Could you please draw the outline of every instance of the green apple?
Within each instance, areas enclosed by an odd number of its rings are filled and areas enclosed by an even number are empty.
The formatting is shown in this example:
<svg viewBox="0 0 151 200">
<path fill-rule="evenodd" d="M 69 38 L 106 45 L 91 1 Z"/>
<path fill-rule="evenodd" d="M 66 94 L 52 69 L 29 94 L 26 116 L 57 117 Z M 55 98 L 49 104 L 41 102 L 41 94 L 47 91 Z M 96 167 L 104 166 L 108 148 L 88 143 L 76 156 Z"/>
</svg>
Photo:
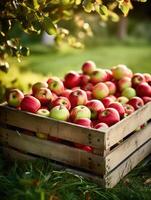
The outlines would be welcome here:
<svg viewBox="0 0 151 200">
<path fill-rule="evenodd" d="M 105 83 L 99 82 L 101 83 L 99 83 L 94 86 L 92 91 L 93 97 L 100 100 L 108 96 L 109 94 L 109 89 Z"/>
<path fill-rule="evenodd" d="M 41 110 L 40 108 L 37 112 L 37 114 L 47 117 L 51 114 L 50 113 L 49 110 L 41 108 Z"/>
<path fill-rule="evenodd" d="M 122 96 L 124 96 L 128 98 L 128 99 L 132 99 L 131 98 L 136 96 L 136 92 L 134 88 L 128 87 L 129 88 L 125 88 L 122 92 Z"/>
<path fill-rule="evenodd" d="M 119 96 L 121 97 L 118 97 L 116 101 L 122 104 L 123 105 L 127 103 L 128 103 L 129 99 L 128 98 L 124 96 Z"/>
<path fill-rule="evenodd" d="M 15 107 L 19 107 L 24 97 L 24 95 L 20 90 L 16 89 L 11 89 L 6 96 L 6 98 L 8 105 L 17 108 Z"/>
<path fill-rule="evenodd" d="M 65 106 L 60 105 L 58 106 L 53 107 L 50 111 L 50 113 L 49 117 L 59 120 L 66 121 L 68 120 L 70 114 L 68 110 Z"/>
<path fill-rule="evenodd" d="M 36 135 L 38 138 L 47 140 L 48 139 L 48 135 L 43 133 L 37 132 Z"/>
<path fill-rule="evenodd" d="M 70 115 L 70 117 L 71 121 L 75 121 L 75 120 L 83 118 L 87 118 L 90 119 L 91 117 L 91 112 L 89 108 L 83 105 L 80 105 L 75 107 L 71 110 Z"/>
</svg>

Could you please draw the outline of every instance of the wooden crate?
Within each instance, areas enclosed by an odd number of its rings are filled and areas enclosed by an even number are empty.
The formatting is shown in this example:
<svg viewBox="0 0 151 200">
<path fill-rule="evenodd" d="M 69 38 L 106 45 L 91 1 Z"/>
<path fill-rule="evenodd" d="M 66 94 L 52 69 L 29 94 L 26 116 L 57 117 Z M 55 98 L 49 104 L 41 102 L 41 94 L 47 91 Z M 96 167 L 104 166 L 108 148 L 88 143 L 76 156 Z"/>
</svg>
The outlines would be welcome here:
<svg viewBox="0 0 151 200">
<path fill-rule="evenodd" d="M 44 157 L 50 159 L 55 165 L 60 166 L 76 173 L 81 174 L 96 181 L 105 187 L 110 188 L 114 186 L 144 158 L 151 153 L 151 122 L 149 121 L 151 118 L 151 103 L 147 103 L 147 104 L 129 116 L 125 118 L 105 131 L 100 131 L 95 129 L 91 129 L 65 122 L 54 120 L 49 118 L 18 110 L 2 105 L 0 107 L 0 141 L 7 155 L 16 159 L 32 159 L 36 157 Z M 63 143 L 59 143 L 40 139 L 35 136 L 27 135 L 24 130 L 29 130 L 33 132 L 39 132 L 62 139 Z M 71 144 L 74 142 L 81 144 L 88 145 L 93 147 L 93 152 L 89 152 L 76 148 Z M 139 131 L 135 131 L 138 127 L 146 122 L 147 125 Z"/>
</svg>

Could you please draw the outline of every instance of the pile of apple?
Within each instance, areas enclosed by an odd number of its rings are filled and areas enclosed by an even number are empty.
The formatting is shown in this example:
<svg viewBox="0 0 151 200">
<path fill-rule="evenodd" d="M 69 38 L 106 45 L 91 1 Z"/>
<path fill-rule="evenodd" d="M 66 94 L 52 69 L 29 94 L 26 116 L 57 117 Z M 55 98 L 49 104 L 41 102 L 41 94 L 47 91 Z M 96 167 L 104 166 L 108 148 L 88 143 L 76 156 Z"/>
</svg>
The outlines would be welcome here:
<svg viewBox="0 0 151 200">
<path fill-rule="evenodd" d="M 92 61 L 86 61 L 82 66 L 82 70 L 80 73 L 72 71 L 66 74 L 63 80 L 62 80 L 57 77 L 51 77 L 45 82 L 38 82 L 33 85 L 31 94 L 24 95 L 19 89 L 13 89 L 9 91 L 6 98 L 9 105 L 22 110 L 34 113 L 59 120 L 67 121 L 73 123 L 87 127 L 103 130 L 113 125 L 132 113 L 151 100 L 151 75 L 147 73 L 133 73 L 129 68 L 124 65 L 120 64 L 109 69 L 103 69 L 97 68 L 95 63 Z"/>
</svg>

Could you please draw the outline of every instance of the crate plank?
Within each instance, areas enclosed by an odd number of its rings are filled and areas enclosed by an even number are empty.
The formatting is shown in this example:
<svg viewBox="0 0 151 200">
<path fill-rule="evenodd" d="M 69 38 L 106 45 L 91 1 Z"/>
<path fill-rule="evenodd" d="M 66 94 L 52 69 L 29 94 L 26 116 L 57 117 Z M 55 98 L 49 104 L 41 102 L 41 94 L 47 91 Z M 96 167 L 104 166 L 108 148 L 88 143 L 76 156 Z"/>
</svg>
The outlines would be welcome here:
<svg viewBox="0 0 151 200">
<path fill-rule="evenodd" d="M 151 153 L 151 140 L 150 140 L 142 146 L 129 157 L 120 165 L 115 169 L 108 175 L 105 178 L 106 182 L 106 186 L 107 188 L 111 188 L 115 186 L 123 177 L 127 174 L 141 161 Z"/>
<path fill-rule="evenodd" d="M 64 163 L 90 171 L 97 174 L 104 174 L 105 169 L 104 168 L 104 158 L 101 157 L 97 155 L 92 154 L 82 150 L 68 146 L 59 143 L 55 143 L 50 141 L 38 139 L 38 138 L 22 134 L 18 134 L 16 131 L 0 127 L 0 141 L 7 145 L 11 146 L 18 149 L 37 155 Z"/>
<path fill-rule="evenodd" d="M 144 123 L 151 119 L 151 102 L 148 103 L 133 113 L 119 122 L 108 129 L 107 129 L 106 133 L 106 137 L 105 142 L 106 142 L 105 147 L 105 149 L 108 149 L 109 148 L 120 141 L 122 139 Z"/>
<path fill-rule="evenodd" d="M 99 176 L 95 175 L 93 175 L 89 173 L 82 171 L 77 170 L 66 165 L 62 165 L 61 163 L 55 163 L 50 161 L 50 162 L 52 166 L 53 167 L 59 170 L 64 170 L 70 173 L 76 174 L 83 177 L 96 182 L 97 183 L 102 186 L 105 186 L 105 182 L 104 179 Z M 35 157 L 31 155 L 26 154 L 22 152 L 19 152 L 18 150 L 10 148 L 11 147 L 3 147 L 3 149 L 4 155 L 8 156 L 6 157 L 12 160 L 17 160 L 24 161 L 31 160 L 33 161 L 37 159 L 39 157 Z"/>
<path fill-rule="evenodd" d="M 143 144 L 150 139 L 151 139 L 151 121 L 148 125 L 141 130 L 136 132 L 119 145 L 114 149 L 105 157 L 106 165 L 106 173 L 107 173 L 112 170 L 132 153 L 137 149 Z"/>
<path fill-rule="evenodd" d="M 21 128 L 30 130 L 35 132 L 39 132 L 43 133 L 66 140 L 78 143 L 92 146 L 97 147 L 101 149 L 104 149 L 104 134 L 106 133 L 93 129 L 89 129 L 84 127 L 61 121 L 59 121 L 45 117 L 30 113 L 22 111 L 17 110 L 6 106 L 0 106 L 0 122 L 3 123 Z"/>
<path fill-rule="evenodd" d="M 24 160 L 23 161 L 29 160 L 33 161 L 31 160 L 36 160 L 37 158 L 33 156 L 23 153 L 9 147 L 3 147 L 3 152 L 5 156 L 7 159 L 16 160 L 22 160 L 20 161 Z"/>
</svg>

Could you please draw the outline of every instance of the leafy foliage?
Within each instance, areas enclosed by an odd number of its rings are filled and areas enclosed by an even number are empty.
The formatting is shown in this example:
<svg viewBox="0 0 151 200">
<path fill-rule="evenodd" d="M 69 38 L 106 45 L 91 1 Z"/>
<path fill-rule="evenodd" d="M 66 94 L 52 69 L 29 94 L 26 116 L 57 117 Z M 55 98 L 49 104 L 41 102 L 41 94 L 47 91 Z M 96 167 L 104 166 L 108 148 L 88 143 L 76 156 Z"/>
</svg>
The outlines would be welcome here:
<svg viewBox="0 0 151 200">
<path fill-rule="evenodd" d="M 21 56 L 26 56 L 30 53 L 28 48 L 21 45 L 19 38 L 12 38 L 11 33 L 16 23 L 20 25 L 21 29 L 28 34 L 34 33 L 39 34 L 43 31 L 45 31 L 49 34 L 55 36 L 55 41 L 58 43 L 63 40 L 67 41 L 71 46 L 79 48 L 83 46 L 82 45 L 77 38 L 70 34 L 70 30 L 63 28 L 60 23 L 61 21 L 72 20 L 75 25 L 79 26 L 81 23 L 81 28 L 83 32 L 91 36 L 91 27 L 80 18 L 76 18 L 79 12 L 84 11 L 87 13 L 98 14 L 102 20 L 106 20 L 110 19 L 116 21 L 119 19 L 120 9 L 123 13 L 125 17 L 132 7 L 131 0 L 107 0 L 109 1 L 101 0 L 6 0 L 1 0 L 0 3 L 0 59 L 4 60 L 7 55 L 16 56 L 19 60 Z M 8 64 L 4 63 L 0 65 L 0 69 L 7 72 Z"/>
</svg>

